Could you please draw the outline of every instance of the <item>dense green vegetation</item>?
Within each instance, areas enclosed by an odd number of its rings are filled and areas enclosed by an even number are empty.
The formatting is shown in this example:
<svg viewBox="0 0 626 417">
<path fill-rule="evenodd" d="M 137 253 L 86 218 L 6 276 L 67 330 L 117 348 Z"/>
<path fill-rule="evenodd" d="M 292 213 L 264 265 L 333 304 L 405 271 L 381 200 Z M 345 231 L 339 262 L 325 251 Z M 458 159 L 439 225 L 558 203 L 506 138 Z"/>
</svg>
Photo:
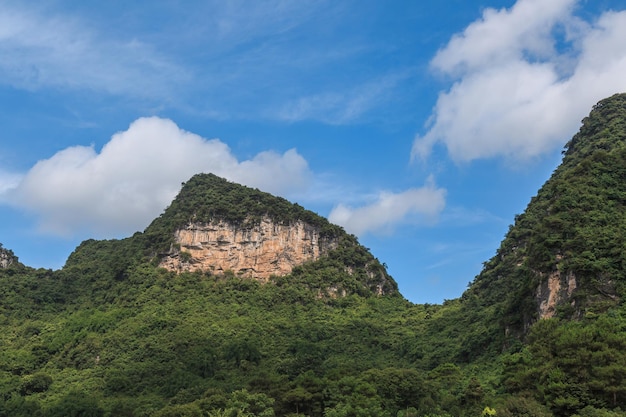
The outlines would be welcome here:
<svg viewBox="0 0 626 417">
<path fill-rule="evenodd" d="M 626 254 L 624 240 L 626 231 L 626 95 L 616 95 L 598 103 L 585 119 L 580 130 L 566 146 L 562 163 L 534 197 L 523 214 L 518 215 L 494 257 L 484 264 L 484 269 L 462 297 L 469 304 L 487 306 L 493 311 L 489 323 L 517 337 L 524 334 L 529 326 L 538 319 L 537 287 L 556 273 L 563 281 L 570 277 L 575 278 L 577 288 L 562 301 L 557 312 L 562 319 L 581 318 L 587 313 L 601 312 L 619 304 L 623 298 L 626 275 Z M 511 342 L 504 339 L 504 331 L 500 331 L 500 343 L 505 344 Z"/>
<path fill-rule="evenodd" d="M 258 402 L 271 406 L 271 413 L 319 415 L 396 415 L 401 410 L 460 410 L 467 399 L 467 384 L 481 385 L 450 363 L 431 371 L 422 368 L 410 352 L 423 324 L 440 307 L 416 306 L 396 296 L 381 297 L 356 295 L 339 298 L 319 298 L 317 291 L 279 279 L 268 285 L 232 276 L 213 276 L 199 273 L 175 275 L 148 264 L 132 266 L 123 280 L 101 277 L 100 288 L 85 288 L 84 276 L 26 269 L 18 273 L 10 268 L 1 272 L 3 305 L 13 307 L 3 312 L 0 366 L 1 415 L 200 415 L 204 412 L 237 414 L 243 406 L 232 405 L 237 401 L 251 407 Z M 35 301 L 49 296 L 45 303 Z"/>
<path fill-rule="evenodd" d="M 626 307 L 623 303 L 626 260 L 626 96 L 618 95 L 598 103 L 566 148 L 563 163 L 514 222 L 497 252 L 461 297 L 438 305 L 414 305 L 403 299 L 382 265 L 354 237 L 300 206 L 207 174 L 191 178 L 169 208 L 142 233 L 120 240 L 82 242 L 60 271 L 28 268 L 0 244 L 0 255 L 7 261 L 0 271 L 0 417 L 41 416 L 146 416 L 165 417 L 208 416 L 422 417 L 429 416 L 619 416 L 626 410 Z M 224 221 L 245 229 L 266 217 L 284 224 L 305 221 L 341 244 L 324 258 L 296 267 L 289 276 L 274 277 L 266 284 L 228 274 L 191 273 L 176 274 L 157 267 L 159 256 L 172 249 L 172 232 L 190 222 Z M 537 288 L 551 275 L 576 276 L 577 288 L 561 302 L 553 318 L 539 320 Z M 377 295 L 379 283 L 384 282 L 385 296 Z"/>
<path fill-rule="evenodd" d="M 463 304 L 457 300 L 440 305 L 413 305 L 397 296 L 382 297 L 354 295 L 342 298 L 319 298 L 317 291 L 286 283 L 286 277 L 266 285 L 232 276 L 213 276 L 199 273 L 175 275 L 148 264 L 132 266 L 122 281 L 111 277 L 97 287 L 86 287 L 83 277 L 42 270 L 8 268 L 0 273 L 3 331 L 0 340 L 0 416 L 63 416 L 67 415 L 156 416 L 237 415 L 246 410 L 252 415 L 371 416 L 419 415 L 442 416 L 479 415 L 489 406 L 502 415 L 571 415 L 574 410 L 611 410 L 626 404 L 626 341 L 623 335 L 626 313 L 619 309 L 578 322 L 544 321 L 533 327 L 527 344 L 492 356 L 474 352 L 474 361 L 452 361 L 463 356 L 469 335 L 457 331 Z"/>
</svg>

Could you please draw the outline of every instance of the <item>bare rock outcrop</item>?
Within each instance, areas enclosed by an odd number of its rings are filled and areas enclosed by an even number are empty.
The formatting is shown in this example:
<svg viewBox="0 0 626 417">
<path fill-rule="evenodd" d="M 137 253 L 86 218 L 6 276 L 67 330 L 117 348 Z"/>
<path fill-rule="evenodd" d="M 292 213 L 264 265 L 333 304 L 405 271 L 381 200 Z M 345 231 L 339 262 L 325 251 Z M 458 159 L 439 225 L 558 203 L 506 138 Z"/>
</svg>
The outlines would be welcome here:
<svg viewBox="0 0 626 417">
<path fill-rule="evenodd" d="M 538 287 L 536 293 L 536 298 L 538 305 L 538 314 L 540 319 L 551 318 L 555 316 L 558 306 L 570 301 L 573 293 L 577 286 L 576 275 L 571 272 L 564 274 L 557 270 L 548 276 Z"/>
<path fill-rule="evenodd" d="M 337 247 L 339 241 L 320 236 L 319 230 L 305 222 L 299 221 L 289 224 L 277 224 L 267 217 L 255 226 L 243 228 L 221 221 L 208 224 L 191 223 L 175 232 L 175 248 L 160 261 L 160 266 L 172 271 L 181 272 L 206 271 L 216 273 L 231 271 L 238 275 L 265 281 L 272 275 L 285 275 L 290 273 L 294 267 L 309 261 L 317 260 L 320 256 Z"/>
<path fill-rule="evenodd" d="M 5 249 L 0 244 L 0 269 L 5 269 L 7 268 L 17 261 L 17 259 L 13 253 L 9 250 Z"/>
</svg>

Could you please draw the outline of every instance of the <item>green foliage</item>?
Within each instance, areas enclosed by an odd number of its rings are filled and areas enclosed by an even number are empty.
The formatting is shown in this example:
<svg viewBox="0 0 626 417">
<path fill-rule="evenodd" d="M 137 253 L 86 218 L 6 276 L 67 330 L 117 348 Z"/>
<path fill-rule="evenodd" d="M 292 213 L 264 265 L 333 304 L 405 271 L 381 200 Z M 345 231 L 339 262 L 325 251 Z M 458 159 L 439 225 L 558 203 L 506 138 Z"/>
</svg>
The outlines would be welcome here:
<svg viewBox="0 0 626 417">
<path fill-rule="evenodd" d="M 552 417 L 552 413 L 543 405 L 533 398 L 525 395 L 520 395 L 516 396 L 510 396 L 505 398 L 501 406 L 496 408 L 496 416 L 513 417 Z"/>
<path fill-rule="evenodd" d="M 566 146 L 562 163 L 531 201 L 523 214 L 518 215 L 494 257 L 484 265 L 484 269 L 463 296 L 463 300 L 475 300 L 483 306 L 490 306 L 495 311 L 491 321 L 498 320 L 502 334 L 504 329 L 510 337 L 522 337 L 529 325 L 538 319 L 538 287 L 545 284 L 550 276 L 560 279 L 564 288 L 569 280 L 575 280 L 576 288 L 572 291 L 563 290 L 558 295 L 561 299 L 559 313 L 562 318 L 575 318 L 589 311 L 601 312 L 614 305 L 623 296 L 626 279 L 626 254 L 623 238 L 626 234 L 626 130 L 626 95 L 620 94 L 601 101 L 583 121 L 581 129 Z M 515 342 L 498 337 L 497 344 L 504 345 Z"/>
<path fill-rule="evenodd" d="M 504 385 L 510 393 L 533 393 L 537 400 L 551 408 L 555 415 L 568 416 L 586 407 L 613 408 L 626 406 L 626 323 L 624 311 L 620 309 L 611 311 L 601 316 L 574 322 L 551 319 L 538 322 L 532 329 L 528 337 L 528 346 L 521 352 L 505 357 Z"/>
<path fill-rule="evenodd" d="M 27 268 L 0 245 L 4 259 L 12 259 L 0 273 L 0 416 L 240 417 L 305 415 L 314 417 L 357 416 L 396 417 L 439 416 L 619 416 L 626 407 L 626 308 L 622 303 L 626 279 L 626 229 L 626 96 L 619 95 L 599 103 L 567 146 L 563 163 L 530 203 L 525 213 L 517 216 L 498 251 L 461 298 L 438 305 L 413 305 L 402 298 L 385 267 L 351 236 L 319 216 L 285 200 L 202 173 L 186 183 L 172 205 L 143 232 L 123 240 L 85 241 L 77 248 L 60 271 Z M 266 217 L 286 226 L 302 220 L 338 245 L 323 258 L 298 266 L 288 276 L 272 277 L 264 284 L 227 273 L 219 276 L 201 272 L 177 274 L 155 267 L 162 255 L 173 249 L 173 231 L 191 222 L 227 222 L 238 228 L 250 228 Z M 548 276 L 575 277 L 576 286 L 552 319 L 538 320 L 538 291 Z"/>
<path fill-rule="evenodd" d="M 625 414 L 620 410 L 609 410 L 602 408 L 599 409 L 592 406 L 587 406 L 581 410 L 576 414 L 573 415 L 573 417 L 619 417 Z"/>
<path fill-rule="evenodd" d="M 0 288 L 13 288 L 18 305 L 8 301 L 0 342 L 0 409 L 19 416 L 18 410 L 37 410 L 45 415 L 117 415 L 123 416 L 176 415 L 300 415 L 377 415 L 394 417 L 402 410 L 434 410 L 427 398 L 441 398 L 433 387 L 447 387 L 449 376 L 435 373 L 427 378 L 425 362 L 407 353 L 408 344 L 422 339 L 422 318 L 441 307 L 414 306 L 397 295 L 373 297 L 370 292 L 335 297 L 320 297 L 319 285 L 304 286 L 308 273 L 314 274 L 315 268 L 305 265 L 300 272 L 264 285 L 246 279 L 197 273 L 175 275 L 146 263 L 131 263 L 124 272 L 124 280 L 109 272 L 89 272 L 88 265 L 114 258 L 105 252 L 97 262 L 89 257 L 75 257 L 70 270 L 48 272 L 26 269 L 19 275 L 0 275 Z M 28 298 L 28 290 L 38 293 L 37 283 L 73 296 L 51 306 L 20 302 Z M 437 411 L 461 410 L 461 388 L 470 378 L 458 367 L 456 388 Z M 349 281 L 336 258 L 331 258 L 323 279 L 331 279 L 334 273 Z M 30 283 L 23 288 L 15 284 Z"/>
<path fill-rule="evenodd" d="M 78 392 L 72 391 L 63 397 L 45 412 L 46 417 L 104 417 L 104 410 L 100 407 L 98 399 L 93 397 L 89 393 L 83 392 Z"/>
<path fill-rule="evenodd" d="M 47 391 L 49 387 L 52 382 L 52 378 L 48 375 L 44 373 L 35 373 L 37 374 L 29 375 L 24 377 L 20 386 L 20 395 L 25 396 L 33 394 Z"/>
</svg>

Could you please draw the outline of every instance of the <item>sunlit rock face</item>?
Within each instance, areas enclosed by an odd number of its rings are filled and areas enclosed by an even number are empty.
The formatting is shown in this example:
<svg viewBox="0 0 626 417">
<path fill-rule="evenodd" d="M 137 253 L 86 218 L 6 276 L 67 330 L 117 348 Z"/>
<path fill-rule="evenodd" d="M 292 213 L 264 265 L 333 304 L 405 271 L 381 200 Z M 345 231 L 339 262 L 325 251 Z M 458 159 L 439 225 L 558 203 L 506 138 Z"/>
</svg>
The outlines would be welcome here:
<svg viewBox="0 0 626 417">
<path fill-rule="evenodd" d="M 577 287 L 577 283 L 575 274 L 571 272 L 564 274 L 559 271 L 556 271 L 547 277 L 538 287 L 536 293 L 536 298 L 538 306 L 538 315 L 540 319 L 554 317 L 557 311 L 558 306 L 567 302 L 574 303 L 571 299 L 573 293 Z"/>
<path fill-rule="evenodd" d="M 295 266 L 300 265 L 308 261 L 313 261 L 336 247 L 338 243 L 336 239 L 323 238 L 316 228 L 300 221 L 287 225 L 275 223 L 266 217 L 257 226 L 241 228 L 225 222 L 219 222 L 208 224 L 191 223 L 175 232 L 176 247 L 160 263 L 161 267 L 178 272 L 193 272 L 198 270 L 216 273 L 231 271 L 237 275 L 254 278 L 265 282 L 272 275 L 279 276 L 289 274 Z"/>
</svg>

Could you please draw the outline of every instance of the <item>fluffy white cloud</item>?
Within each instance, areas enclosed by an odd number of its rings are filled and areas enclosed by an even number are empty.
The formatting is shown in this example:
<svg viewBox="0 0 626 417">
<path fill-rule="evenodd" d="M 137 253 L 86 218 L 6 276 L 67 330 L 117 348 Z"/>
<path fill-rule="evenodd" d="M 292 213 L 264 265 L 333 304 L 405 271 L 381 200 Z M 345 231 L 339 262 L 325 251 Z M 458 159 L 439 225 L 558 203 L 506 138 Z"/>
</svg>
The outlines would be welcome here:
<svg viewBox="0 0 626 417">
<path fill-rule="evenodd" d="M 423 188 L 413 188 L 401 193 L 395 193 L 383 192 L 379 194 L 377 200 L 368 205 L 357 208 L 353 208 L 340 204 L 333 209 L 329 216 L 329 220 L 344 227 L 348 232 L 358 235 L 362 235 L 369 232 L 386 232 L 390 231 L 399 224 L 410 223 L 433 219 L 445 208 L 445 190 L 435 186 L 431 179 Z"/>
<path fill-rule="evenodd" d="M 142 229 L 167 206 L 179 190 L 181 183 L 197 173 L 208 172 L 276 194 L 283 194 L 302 189 L 307 186 L 310 173 L 307 162 L 293 149 L 281 154 L 269 151 L 260 153 L 251 160 L 238 161 L 227 145 L 216 139 L 208 140 L 181 129 L 170 120 L 154 117 L 137 119 L 128 130 L 115 134 L 99 153 L 93 147 L 77 146 L 62 150 L 50 158 L 37 163 L 8 195 L 12 203 L 38 214 L 42 230 L 56 234 L 69 234 L 87 230 L 101 237 L 110 237 Z"/>
<path fill-rule="evenodd" d="M 454 160 L 459 162 L 501 155 L 511 159 L 527 159 L 562 146 L 575 132 L 581 120 L 598 100 L 616 93 L 626 91 L 626 12 L 606 12 L 595 22 L 583 22 L 574 15 L 575 0 L 519 0 L 512 8 L 500 10 L 486 9 L 481 19 L 468 26 L 463 33 L 454 36 L 444 48 L 431 61 L 432 68 L 454 79 L 451 89 L 440 94 L 426 134 L 416 137 L 412 151 L 412 158 L 426 158 L 436 143 L 443 143 Z"/>
</svg>

